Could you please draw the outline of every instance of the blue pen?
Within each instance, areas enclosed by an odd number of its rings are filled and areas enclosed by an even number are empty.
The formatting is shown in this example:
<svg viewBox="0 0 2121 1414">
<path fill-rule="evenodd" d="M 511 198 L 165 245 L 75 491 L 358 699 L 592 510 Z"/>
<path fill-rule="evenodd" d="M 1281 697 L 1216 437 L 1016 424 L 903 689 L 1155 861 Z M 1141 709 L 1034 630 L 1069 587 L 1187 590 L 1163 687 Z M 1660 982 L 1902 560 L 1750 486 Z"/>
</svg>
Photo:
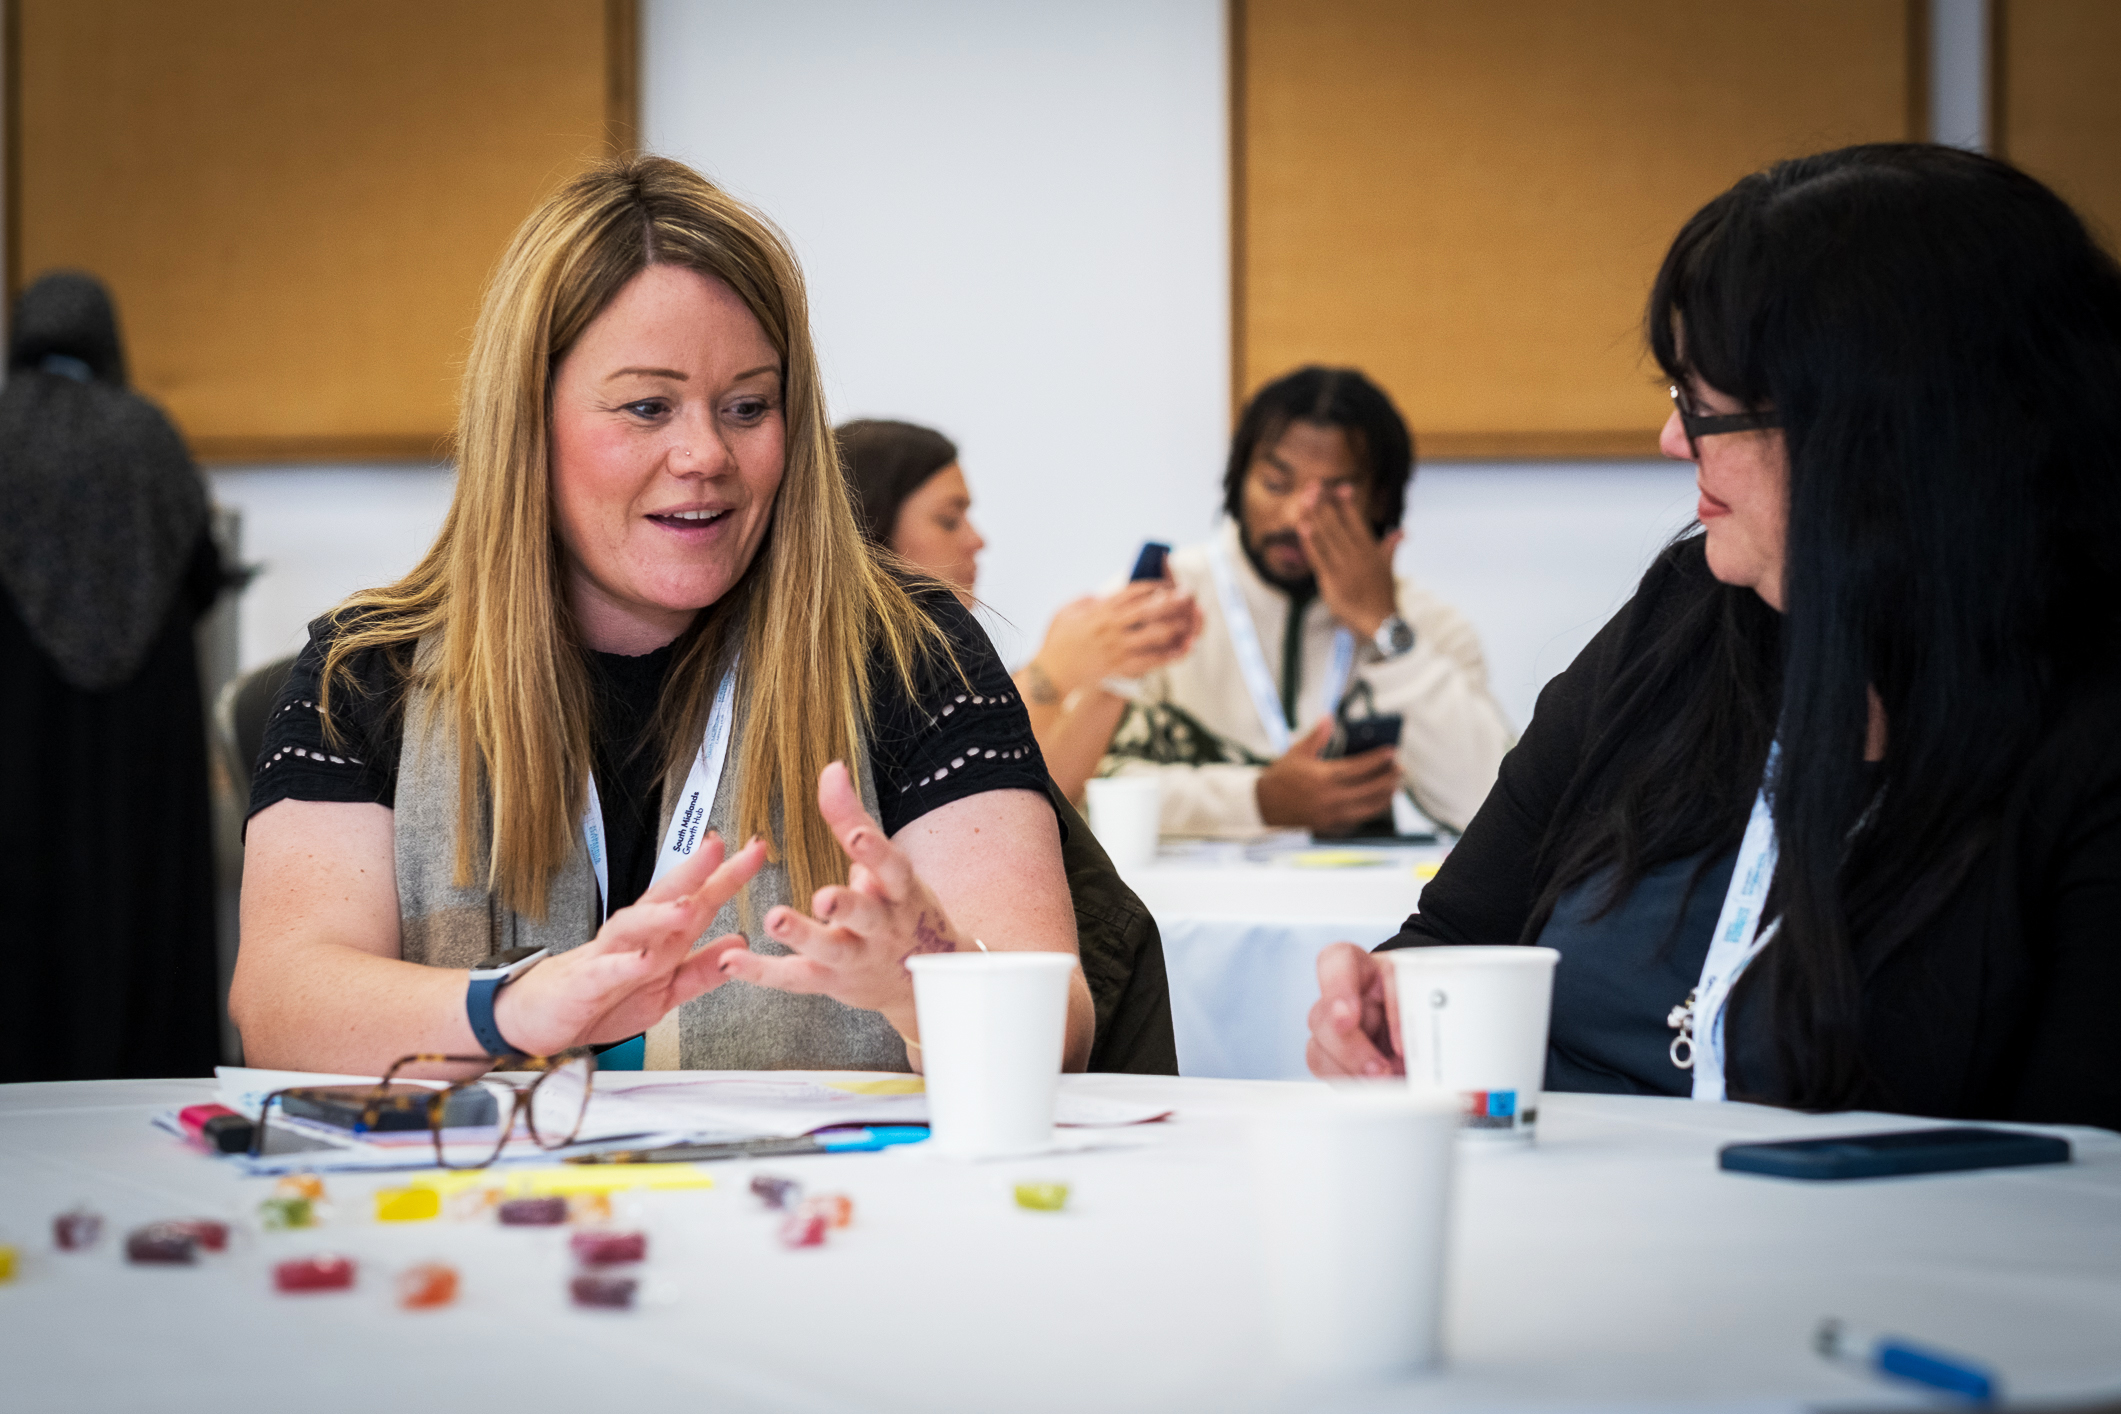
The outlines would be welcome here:
<svg viewBox="0 0 2121 1414">
<path fill-rule="evenodd" d="M 736 1141 L 674 1144 L 651 1149 L 616 1150 L 570 1155 L 563 1161 L 574 1164 L 694 1162 L 831 1153 L 871 1152 L 894 1146 L 919 1142 L 929 1138 L 929 1128 L 921 1125 L 828 1128 L 795 1137 L 765 1137 Z"/>
<path fill-rule="evenodd" d="M 1815 1349 L 1825 1358 L 1862 1366 L 1884 1376 L 1901 1379 L 1960 1396 L 1973 1403 L 1990 1404 L 1997 1398 L 1997 1381 L 1990 1372 L 1972 1361 L 1912 1343 L 1899 1337 L 1874 1334 L 1830 1317 L 1822 1322 L 1814 1338 Z"/>
</svg>

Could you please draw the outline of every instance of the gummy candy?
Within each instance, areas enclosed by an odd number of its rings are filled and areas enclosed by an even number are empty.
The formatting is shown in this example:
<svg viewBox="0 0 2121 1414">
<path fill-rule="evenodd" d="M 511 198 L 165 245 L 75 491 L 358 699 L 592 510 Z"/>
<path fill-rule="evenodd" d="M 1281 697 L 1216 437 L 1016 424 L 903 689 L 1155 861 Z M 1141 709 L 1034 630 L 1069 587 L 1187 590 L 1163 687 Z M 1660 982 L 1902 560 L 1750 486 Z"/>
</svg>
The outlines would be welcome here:
<svg viewBox="0 0 2121 1414">
<path fill-rule="evenodd" d="M 129 1234 L 126 1243 L 127 1260 L 136 1263 L 191 1264 L 197 1260 L 198 1240 L 187 1233 L 174 1230 L 171 1224 L 150 1224 Z"/>
<path fill-rule="evenodd" d="M 781 1228 L 780 1239 L 784 1245 L 790 1248 L 821 1246 L 825 1241 L 828 1219 L 824 1213 L 806 1209 L 800 1210 L 786 1219 Z"/>
<path fill-rule="evenodd" d="M 274 1269 L 274 1285 L 280 1292 L 305 1292 L 350 1289 L 354 1283 L 356 1265 L 350 1258 L 333 1253 L 278 1263 Z"/>
<path fill-rule="evenodd" d="M 86 1209 L 78 1207 L 53 1219 L 55 1245 L 62 1250 L 75 1251 L 84 1249 L 94 1244 L 100 1236 L 103 1221 L 100 1215 Z"/>
<path fill-rule="evenodd" d="M 284 1176 L 275 1184 L 275 1193 L 280 1196 L 301 1198 L 314 1202 L 322 1202 L 326 1196 L 324 1184 L 320 1177 L 312 1173 L 301 1173 Z"/>
<path fill-rule="evenodd" d="M 500 1204 L 496 1214 L 503 1225 L 553 1225 L 564 1223 L 568 1216 L 567 1200 L 561 1196 L 514 1198 Z"/>
<path fill-rule="evenodd" d="M 201 1247 L 210 1252 L 225 1251 L 228 1241 L 229 1229 L 227 1224 L 209 1219 L 190 1219 L 186 1220 L 174 1220 L 151 1225 L 190 1237 Z"/>
<path fill-rule="evenodd" d="M 794 1180 L 766 1175 L 757 1175 L 750 1180 L 750 1189 L 769 1209 L 783 1209 L 788 1206 L 790 1199 L 801 1194 L 801 1185 Z"/>
<path fill-rule="evenodd" d="M 398 1305 L 406 1309 L 432 1309 L 450 1305 L 456 1298 L 459 1278 L 456 1269 L 445 1264 L 426 1263 L 408 1269 L 397 1278 Z"/>
<path fill-rule="evenodd" d="M 428 1220 L 437 1217 L 440 1211 L 440 1195 L 436 1190 L 429 1188 L 407 1188 L 403 1189 L 377 1189 L 374 1195 L 376 1221 L 382 1222 L 402 1222 Z"/>
<path fill-rule="evenodd" d="M 851 1199 L 843 1194 L 829 1194 L 808 1198 L 800 1205 L 799 1212 L 812 1212 L 823 1215 L 832 1228 L 847 1228 L 851 1222 L 853 1207 Z"/>
<path fill-rule="evenodd" d="M 497 1187 L 488 1185 L 477 1187 L 460 1189 L 448 1195 L 444 1202 L 447 1215 L 454 1220 L 465 1220 L 479 1217 L 502 1201 L 502 1191 Z"/>
<path fill-rule="evenodd" d="M 570 1286 L 573 1303 L 582 1306 L 615 1309 L 631 1309 L 638 1286 L 636 1278 L 586 1274 L 573 1277 Z"/>
<path fill-rule="evenodd" d="M 1018 1206 L 1028 1210 L 1043 1211 L 1059 1211 L 1065 1208 L 1070 1190 L 1066 1183 L 1020 1183 L 1015 1186 L 1015 1200 Z"/>
<path fill-rule="evenodd" d="M 259 1206 L 262 1225 L 271 1230 L 306 1228 L 314 1224 L 314 1213 L 311 1199 L 299 1196 L 271 1196 L 261 1201 Z"/>
<path fill-rule="evenodd" d="M 0 1283 L 10 1282 L 15 1276 L 17 1260 L 17 1249 L 11 1245 L 0 1244 Z"/>
<path fill-rule="evenodd" d="M 570 1246 L 576 1258 L 586 1266 L 603 1266 L 644 1260 L 646 1251 L 646 1235 L 639 1232 L 616 1232 L 584 1231 L 572 1235 Z"/>
<path fill-rule="evenodd" d="M 612 1216 L 612 1207 L 609 1194 L 600 1192 L 586 1192 L 566 1195 L 570 1222 L 608 1222 Z"/>
</svg>

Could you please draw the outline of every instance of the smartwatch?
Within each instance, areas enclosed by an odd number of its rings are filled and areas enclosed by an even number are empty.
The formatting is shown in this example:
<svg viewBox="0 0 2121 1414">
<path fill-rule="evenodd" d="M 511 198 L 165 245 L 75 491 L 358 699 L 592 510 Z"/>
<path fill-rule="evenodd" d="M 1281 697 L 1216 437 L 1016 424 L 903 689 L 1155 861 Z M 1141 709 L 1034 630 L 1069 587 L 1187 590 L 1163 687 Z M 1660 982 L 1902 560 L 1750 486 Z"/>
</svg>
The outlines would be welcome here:
<svg viewBox="0 0 2121 1414">
<path fill-rule="evenodd" d="M 551 954 L 548 948 L 533 949 L 511 949 L 486 959 L 470 971 L 466 1002 L 467 1019 L 478 1044 L 490 1057 L 528 1054 L 504 1039 L 495 1021 L 495 1003 L 499 990 Z"/>
<path fill-rule="evenodd" d="M 1402 617 L 1395 613 L 1384 619 L 1372 640 L 1379 653 L 1386 659 L 1397 658 L 1410 651 L 1415 643 L 1415 633 Z"/>
</svg>

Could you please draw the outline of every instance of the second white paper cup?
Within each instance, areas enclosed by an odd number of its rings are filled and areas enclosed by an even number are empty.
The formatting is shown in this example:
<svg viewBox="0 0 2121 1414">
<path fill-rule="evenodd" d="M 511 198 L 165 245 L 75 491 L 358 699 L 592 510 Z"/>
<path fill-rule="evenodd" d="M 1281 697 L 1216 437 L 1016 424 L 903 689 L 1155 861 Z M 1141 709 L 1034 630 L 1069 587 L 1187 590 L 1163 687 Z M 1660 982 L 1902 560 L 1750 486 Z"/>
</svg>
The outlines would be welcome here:
<svg viewBox="0 0 2121 1414">
<path fill-rule="evenodd" d="M 1320 1089 L 1258 1118 L 1251 1131 L 1254 1184 L 1269 1280 L 1268 1306 L 1275 1344 L 1283 1362 L 1301 1376 L 1324 1380 L 1374 1379 L 1407 1373 L 1438 1363 L 1456 1120 L 1455 1105 L 1442 1097 L 1393 1083 Z"/>
<path fill-rule="evenodd" d="M 1129 775 L 1092 779 L 1086 785 L 1090 828 L 1116 867 L 1123 870 L 1153 863 L 1159 843 L 1161 798 L 1160 783 L 1155 775 Z"/>
<path fill-rule="evenodd" d="M 1052 1147 L 1055 1105 L 1065 1039 L 1069 977 L 1079 964 L 1070 953 L 1014 952 L 923 953 L 906 959 L 913 978 L 932 1137 L 927 1146 L 933 1153 L 962 1157 L 997 1157 L 1039 1152 Z"/>
<path fill-rule="evenodd" d="M 1392 960 L 1408 1081 L 1411 1088 L 1451 1094 L 1462 1107 L 1462 1125 L 1472 1136 L 1532 1138 L 1534 1134 L 1545 1069 L 1554 967 L 1560 955 L 1550 948 L 1510 946 L 1443 946 L 1400 949 L 1384 954 Z"/>
</svg>

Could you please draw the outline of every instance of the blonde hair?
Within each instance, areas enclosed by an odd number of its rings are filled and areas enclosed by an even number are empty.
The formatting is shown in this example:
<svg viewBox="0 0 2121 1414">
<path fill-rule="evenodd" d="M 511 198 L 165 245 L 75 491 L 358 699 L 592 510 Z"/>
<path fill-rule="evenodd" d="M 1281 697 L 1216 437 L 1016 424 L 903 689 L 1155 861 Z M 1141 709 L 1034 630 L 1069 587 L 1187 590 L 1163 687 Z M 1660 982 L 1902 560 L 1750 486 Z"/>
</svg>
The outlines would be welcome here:
<svg viewBox="0 0 2121 1414">
<path fill-rule="evenodd" d="M 786 458 L 769 529 L 746 573 L 680 636 L 655 720 L 670 771 L 697 751 L 713 672 L 731 638 L 742 645 L 739 699 L 771 708 L 750 713 L 737 760 L 737 834 L 765 836 L 785 865 L 795 901 L 845 876 L 845 859 L 813 803 L 820 771 L 860 748 L 869 711 L 869 650 L 880 638 L 909 692 L 918 656 L 930 648 L 955 661 L 941 633 L 862 541 L 836 451 L 810 337 L 802 276 L 784 238 L 762 217 L 677 161 L 644 155 L 612 162 L 575 179 L 536 210 L 516 233 L 486 288 L 465 373 L 456 434 L 458 486 L 438 538 L 420 564 L 399 583 L 353 595 L 334 613 L 339 629 L 324 658 L 322 709 L 358 652 L 427 640 L 409 668 L 458 738 L 460 763 L 456 885 L 483 874 L 510 909 L 542 918 L 550 882 L 571 854 L 591 769 L 593 708 L 581 642 L 566 600 L 550 487 L 550 383 L 559 360 L 624 286 L 651 264 L 677 265 L 724 281 L 739 294 L 781 357 Z"/>
</svg>

